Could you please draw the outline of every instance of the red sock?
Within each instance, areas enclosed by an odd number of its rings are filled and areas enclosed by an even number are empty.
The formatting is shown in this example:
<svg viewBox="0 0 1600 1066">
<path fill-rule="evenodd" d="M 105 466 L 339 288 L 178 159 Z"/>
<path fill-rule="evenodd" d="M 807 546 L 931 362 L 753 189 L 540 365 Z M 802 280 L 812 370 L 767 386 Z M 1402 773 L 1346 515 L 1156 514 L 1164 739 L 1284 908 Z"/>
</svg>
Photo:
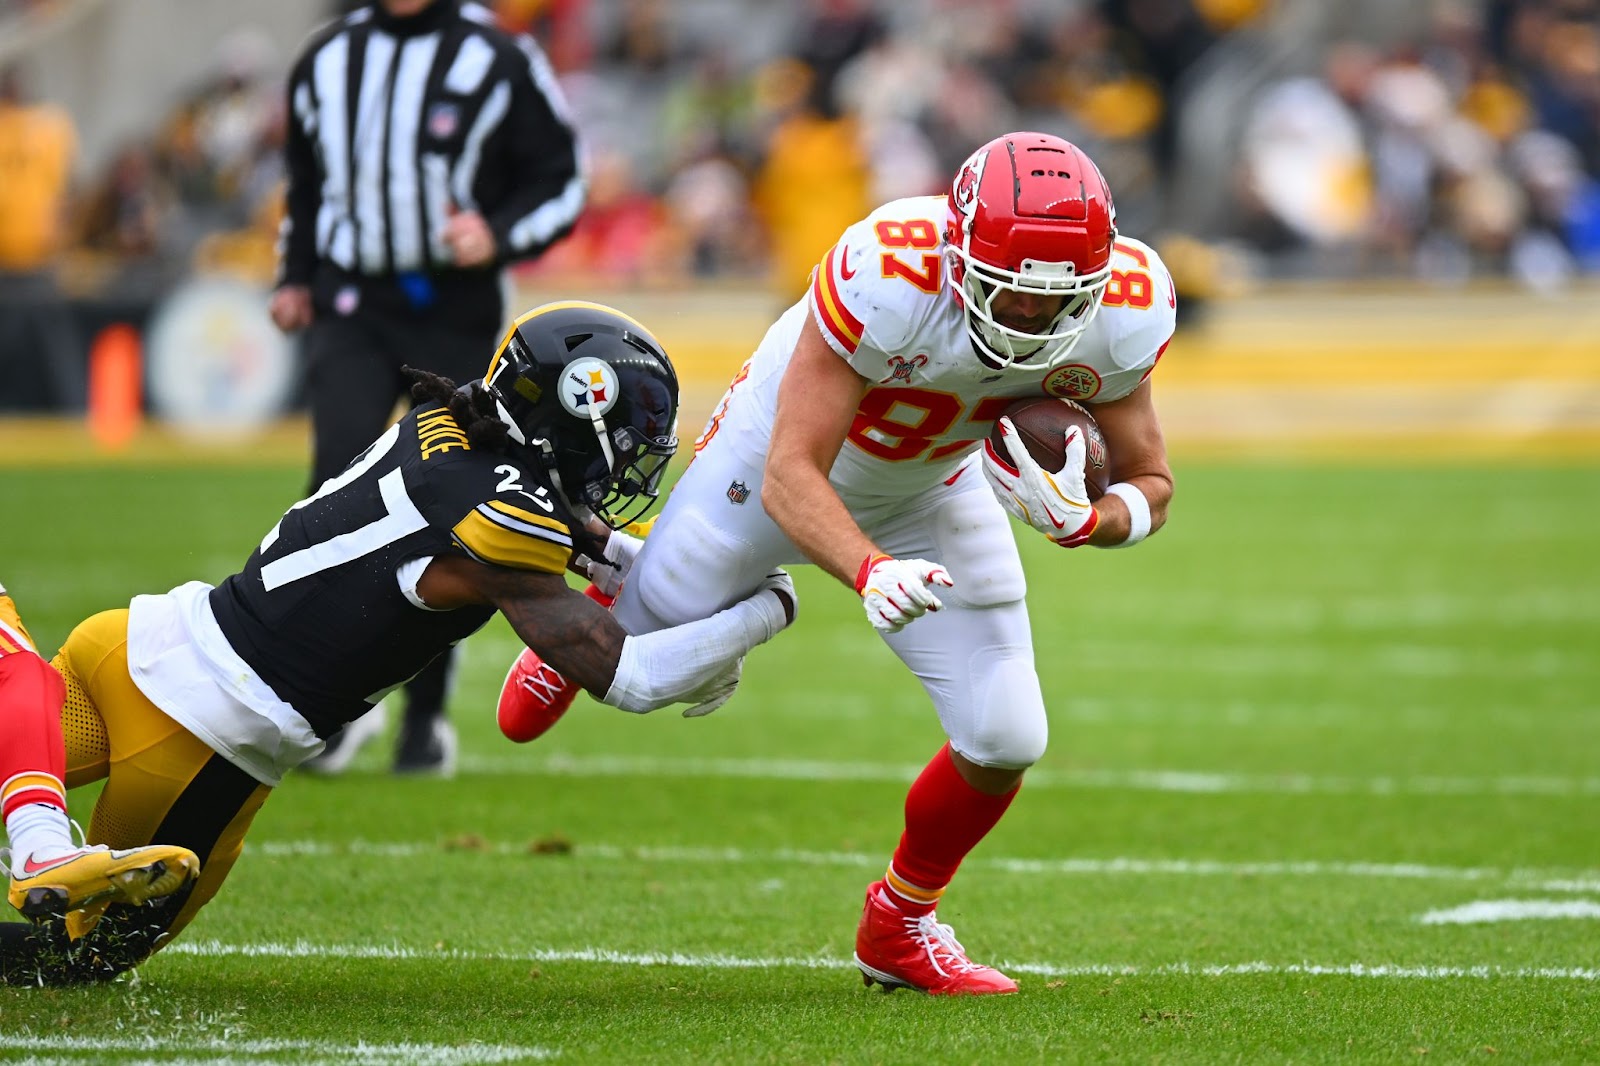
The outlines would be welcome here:
<svg viewBox="0 0 1600 1066">
<path fill-rule="evenodd" d="M 934 757 L 912 785 L 905 804 L 906 827 L 885 878 L 885 887 L 892 902 L 911 915 L 931 912 L 967 854 L 986 836 L 1006 811 L 1020 787 L 1000 796 L 980 792 L 965 781 L 955 766 L 947 743 Z"/>
<path fill-rule="evenodd" d="M 65 746 L 59 718 L 66 694 L 61 676 L 33 651 L 25 650 L 0 656 L 0 795 L 0 817 L 9 816 L 17 807 L 30 803 L 49 803 L 65 808 L 62 783 L 66 765 Z"/>
</svg>

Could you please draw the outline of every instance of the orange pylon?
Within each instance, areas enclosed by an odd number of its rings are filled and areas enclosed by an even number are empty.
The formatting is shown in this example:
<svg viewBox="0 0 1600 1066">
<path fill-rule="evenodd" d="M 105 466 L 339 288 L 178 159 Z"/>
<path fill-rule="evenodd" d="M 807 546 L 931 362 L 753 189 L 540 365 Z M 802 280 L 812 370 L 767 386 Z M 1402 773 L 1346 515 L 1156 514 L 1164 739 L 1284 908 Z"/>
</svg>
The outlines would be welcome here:
<svg viewBox="0 0 1600 1066">
<path fill-rule="evenodd" d="M 95 339 L 89 352 L 87 418 L 90 435 L 101 451 L 116 452 L 125 449 L 137 433 L 142 422 L 142 341 L 136 329 L 127 323 L 115 323 L 102 330 Z"/>
</svg>

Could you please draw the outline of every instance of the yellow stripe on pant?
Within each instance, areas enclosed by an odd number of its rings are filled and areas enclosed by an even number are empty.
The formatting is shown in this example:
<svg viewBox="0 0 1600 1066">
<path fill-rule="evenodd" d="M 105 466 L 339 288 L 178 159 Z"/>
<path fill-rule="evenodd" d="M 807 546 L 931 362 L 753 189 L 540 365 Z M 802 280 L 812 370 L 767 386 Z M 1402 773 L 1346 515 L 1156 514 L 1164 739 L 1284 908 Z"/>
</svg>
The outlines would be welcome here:
<svg viewBox="0 0 1600 1066">
<path fill-rule="evenodd" d="M 69 789 L 104 777 L 107 782 L 94 808 L 87 840 L 120 849 L 152 843 L 180 845 L 194 849 L 202 864 L 200 878 L 166 925 L 167 934 L 178 933 L 217 892 L 240 853 L 249 825 L 271 790 L 239 770 L 148 700 L 132 681 L 127 664 L 127 609 L 96 614 L 75 628 L 53 662 L 67 684 L 67 704 L 62 716 L 67 748 L 67 784 Z M 144 919 L 165 907 L 140 908 Z M 155 949 L 171 940 L 162 936 Z"/>
</svg>

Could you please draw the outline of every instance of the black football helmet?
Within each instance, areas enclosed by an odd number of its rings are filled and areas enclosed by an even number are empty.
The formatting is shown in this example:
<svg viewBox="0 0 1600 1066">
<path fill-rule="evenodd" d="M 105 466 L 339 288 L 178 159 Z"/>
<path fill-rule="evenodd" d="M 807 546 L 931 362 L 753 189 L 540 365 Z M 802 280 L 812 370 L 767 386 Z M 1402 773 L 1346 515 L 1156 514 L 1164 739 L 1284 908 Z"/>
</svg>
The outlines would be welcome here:
<svg viewBox="0 0 1600 1066">
<path fill-rule="evenodd" d="M 517 318 L 496 351 L 483 381 L 514 441 L 533 454 L 570 505 L 586 507 L 614 530 L 642 517 L 655 501 L 665 469 L 677 446 L 676 425 L 679 388 L 676 373 L 664 349 L 640 323 L 619 311 L 595 303 L 568 301 L 542 305 Z"/>
</svg>

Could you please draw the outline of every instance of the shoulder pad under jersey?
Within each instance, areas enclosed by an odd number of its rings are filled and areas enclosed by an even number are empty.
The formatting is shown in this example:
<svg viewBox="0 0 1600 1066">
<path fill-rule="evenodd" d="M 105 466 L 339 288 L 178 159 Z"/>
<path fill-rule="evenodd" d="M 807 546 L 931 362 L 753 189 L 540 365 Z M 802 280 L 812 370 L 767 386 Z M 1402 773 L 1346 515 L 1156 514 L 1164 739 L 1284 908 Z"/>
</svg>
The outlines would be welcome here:
<svg viewBox="0 0 1600 1066">
<path fill-rule="evenodd" d="M 1112 362 L 1121 370 L 1142 370 L 1141 381 L 1153 369 L 1173 336 L 1176 318 L 1176 296 L 1170 273 L 1154 249 L 1136 239 L 1120 236 L 1116 239 L 1112 261 L 1113 275 L 1106 292 L 1100 314 L 1103 319 Z"/>
<path fill-rule="evenodd" d="M 487 564 L 517 569 L 564 573 L 574 547 L 572 528 L 576 522 L 561 499 L 537 471 L 505 454 L 479 451 L 465 446 L 465 439 L 445 409 L 421 409 L 412 416 L 418 419 L 420 469 L 438 509 L 438 523 L 449 528 L 453 541 L 472 558 Z M 463 447 L 448 449 L 452 430 Z"/>
<path fill-rule="evenodd" d="M 942 254 L 943 198 L 919 197 L 889 202 L 848 228 L 814 271 L 810 293 L 811 308 L 824 337 L 838 353 L 850 359 L 863 343 L 881 352 L 895 353 L 904 347 L 946 296 L 942 287 Z"/>
<path fill-rule="evenodd" d="M 468 555 L 481 562 L 508 568 L 563 573 L 574 550 L 571 522 L 548 488 L 519 483 L 509 475 L 499 483 L 505 487 L 477 503 L 452 528 L 452 538 Z"/>
</svg>

